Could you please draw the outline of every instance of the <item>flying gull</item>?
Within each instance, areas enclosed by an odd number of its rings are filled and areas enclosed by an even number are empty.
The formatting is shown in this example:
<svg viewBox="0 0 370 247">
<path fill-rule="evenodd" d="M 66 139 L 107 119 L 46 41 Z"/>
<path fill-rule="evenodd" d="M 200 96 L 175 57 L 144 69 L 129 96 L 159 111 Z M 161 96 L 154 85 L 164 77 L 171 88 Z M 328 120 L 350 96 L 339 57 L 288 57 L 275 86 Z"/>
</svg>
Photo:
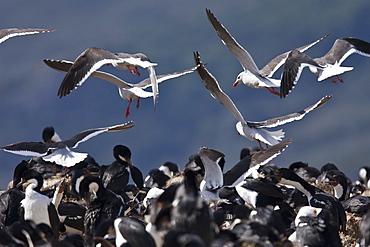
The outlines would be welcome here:
<svg viewBox="0 0 370 247">
<path fill-rule="evenodd" d="M 137 103 L 136 108 L 138 108 L 140 103 L 140 98 L 144 98 L 153 97 L 153 92 L 149 92 L 144 90 L 151 85 L 151 80 L 152 79 L 148 78 L 136 84 L 128 83 L 117 77 L 111 74 L 104 72 L 96 70 L 89 76 L 99 78 L 117 85 L 121 98 L 128 101 L 130 103 L 126 109 L 126 119 L 130 114 L 130 106 L 133 100 L 137 99 Z M 71 67 L 73 66 L 73 62 L 64 60 L 54 60 L 44 59 L 45 64 L 54 69 L 63 72 L 68 72 Z M 186 74 L 191 73 L 195 71 L 197 67 L 193 67 L 193 68 L 181 71 L 163 75 L 156 75 L 157 83 L 160 83 L 167 80 L 179 77 Z"/>
<path fill-rule="evenodd" d="M 157 79 L 154 68 L 157 64 L 151 62 L 147 56 L 141 53 L 132 54 L 124 53 L 112 53 L 103 49 L 94 47 L 90 47 L 81 53 L 76 59 L 64 78 L 61 84 L 57 96 L 62 97 L 67 95 L 75 88 L 83 84 L 90 75 L 104 65 L 112 64 L 116 68 L 122 70 L 130 70 L 130 72 L 139 75 L 140 74 L 137 68 L 139 66 L 148 70 L 153 92 L 154 108 L 156 106 L 158 95 L 158 86 Z"/>
<path fill-rule="evenodd" d="M 329 80 L 335 83 L 338 82 L 331 76 L 337 76 L 339 81 L 344 82 L 338 75 L 353 69 L 353 67 L 342 67 L 340 66 L 347 57 L 355 53 L 365 56 L 370 57 L 370 43 L 356 38 L 346 37 L 348 38 L 341 38 L 336 40 L 330 50 L 322 57 L 312 59 L 308 55 L 304 54 L 300 51 L 294 50 L 291 51 L 284 66 L 281 82 L 280 97 L 286 97 L 291 90 L 295 87 L 300 77 L 301 72 L 304 67 L 308 66 L 311 72 L 317 75 L 319 81 L 329 78 Z"/>
<path fill-rule="evenodd" d="M 42 157 L 43 160 L 50 162 L 55 162 L 55 163 L 63 166 L 68 167 L 72 166 L 82 161 L 87 157 L 88 153 L 79 153 L 71 151 L 70 149 L 75 148 L 82 142 L 84 142 L 93 137 L 99 134 L 106 132 L 113 132 L 125 130 L 133 127 L 134 123 L 131 121 L 123 124 L 107 127 L 91 129 L 83 131 L 74 136 L 68 140 L 47 143 L 39 142 L 20 142 L 0 147 L 2 150 L 20 155 L 29 156 L 35 156 Z"/>
<path fill-rule="evenodd" d="M 206 9 L 206 12 L 209 20 L 216 32 L 223 42 L 233 54 L 234 54 L 241 64 L 244 70 L 244 71 L 239 74 L 233 86 L 235 87 L 241 83 L 253 88 L 267 88 L 270 92 L 279 96 L 279 92 L 274 89 L 276 87 L 280 87 L 280 79 L 275 79 L 271 78 L 275 71 L 279 69 L 284 63 L 290 51 L 284 53 L 279 55 L 273 59 L 260 70 L 258 68 L 250 54 L 236 41 L 222 24 L 218 21 L 214 15 L 210 10 Z M 305 51 L 314 45 L 326 38 L 330 34 L 328 34 L 323 37 L 307 45 L 298 48 L 296 49 L 302 52 Z"/>
<path fill-rule="evenodd" d="M 239 134 L 250 140 L 256 140 L 259 144 L 261 149 L 265 149 L 261 146 L 261 142 L 271 146 L 276 144 L 284 138 L 284 134 L 283 130 L 273 131 L 268 131 L 263 128 L 270 128 L 285 124 L 293 121 L 302 119 L 306 114 L 324 105 L 332 96 L 330 95 L 324 97 L 314 104 L 298 112 L 283 116 L 270 119 L 260 122 L 252 122 L 246 121 L 229 96 L 223 92 L 214 76 L 210 74 L 201 61 L 199 52 L 194 52 L 195 63 L 200 66 L 197 69 L 198 74 L 203 84 L 208 90 L 213 98 L 214 98 L 226 107 L 234 116 L 237 120 L 236 128 Z"/>
</svg>

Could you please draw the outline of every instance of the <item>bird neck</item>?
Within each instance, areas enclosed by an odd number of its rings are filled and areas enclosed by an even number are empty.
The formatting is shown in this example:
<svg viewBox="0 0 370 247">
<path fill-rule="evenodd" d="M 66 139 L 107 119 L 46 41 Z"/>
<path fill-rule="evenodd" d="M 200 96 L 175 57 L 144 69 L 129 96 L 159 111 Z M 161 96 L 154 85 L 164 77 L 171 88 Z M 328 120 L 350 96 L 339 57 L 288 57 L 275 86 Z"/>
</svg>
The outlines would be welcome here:
<svg viewBox="0 0 370 247">
<path fill-rule="evenodd" d="M 305 194 L 307 198 L 311 198 L 315 192 L 315 188 L 307 182 L 299 177 L 298 177 L 294 180 L 288 180 L 284 178 L 281 179 L 281 182 L 285 184 L 288 184 L 293 186 L 304 194 Z"/>
</svg>

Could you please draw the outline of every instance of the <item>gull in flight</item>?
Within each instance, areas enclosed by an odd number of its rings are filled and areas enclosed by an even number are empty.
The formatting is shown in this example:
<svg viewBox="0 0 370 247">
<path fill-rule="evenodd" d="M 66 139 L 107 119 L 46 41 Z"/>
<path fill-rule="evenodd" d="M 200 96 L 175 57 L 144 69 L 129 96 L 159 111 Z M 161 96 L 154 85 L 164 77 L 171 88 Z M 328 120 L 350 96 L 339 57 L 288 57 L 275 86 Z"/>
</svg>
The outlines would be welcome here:
<svg viewBox="0 0 370 247">
<path fill-rule="evenodd" d="M 269 131 L 263 128 L 270 128 L 282 125 L 293 121 L 302 119 L 306 114 L 324 105 L 332 96 L 330 95 L 322 98 L 314 104 L 298 112 L 270 119 L 260 122 L 254 122 L 246 121 L 229 96 L 223 92 L 214 76 L 210 74 L 201 61 L 199 52 L 195 52 L 194 55 L 195 61 L 198 66 L 197 71 L 200 78 L 205 87 L 207 88 L 213 98 L 214 98 L 227 108 L 234 116 L 237 120 L 236 128 L 239 134 L 250 140 L 256 140 L 259 144 L 261 149 L 264 149 L 261 144 L 262 142 L 270 146 L 277 144 L 284 138 L 284 134 L 283 130 Z"/>
<path fill-rule="evenodd" d="M 260 70 L 255 63 L 251 55 L 235 40 L 224 26 L 218 21 L 214 15 L 210 10 L 206 9 L 208 19 L 223 43 L 236 57 L 238 59 L 244 70 L 238 75 L 236 80 L 233 85 L 235 87 L 239 84 L 243 83 L 247 86 L 254 88 L 265 88 L 269 91 L 274 94 L 279 95 L 279 92 L 273 88 L 280 87 L 280 79 L 275 79 L 271 78 L 274 73 L 283 65 L 290 51 L 284 53 L 279 55 L 273 59 L 268 63 Z M 307 45 L 298 48 L 296 49 L 302 52 L 305 51 L 321 41 L 326 38 L 330 34 L 328 34 L 323 37 Z"/>
<path fill-rule="evenodd" d="M 137 68 L 139 66 L 148 70 L 153 92 L 154 109 L 158 99 L 158 86 L 157 79 L 154 68 L 157 64 L 151 62 L 147 56 L 141 53 L 132 54 L 124 53 L 113 53 L 103 49 L 94 47 L 90 47 L 81 53 L 76 59 L 68 71 L 61 84 L 58 91 L 58 96 L 63 97 L 69 94 L 74 89 L 84 83 L 90 75 L 104 65 L 112 64 L 116 68 L 122 70 L 128 70 L 134 74 L 140 75 L 140 74 Z"/>
<path fill-rule="evenodd" d="M 20 142 L 4 146 L 0 148 L 5 151 L 20 155 L 29 156 L 33 156 L 42 157 L 42 159 L 48 162 L 55 162 L 55 163 L 66 167 L 70 167 L 82 161 L 87 157 L 88 153 L 79 153 L 71 151 L 70 149 L 75 148 L 82 142 L 84 142 L 93 137 L 99 134 L 106 132 L 115 132 L 124 130 L 132 128 L 135 124 L 131 121 L 123 124 L 107 127 L 91 129 L 83 131 L 77 134 L 71 138 L 67 140 L 60 140 L 60 141 L 44 143 L 45 142 Z"/>
<path fill-rule="evenodd" d="M 340 82 L 344 81 L 338 75 L 353 69 L 353 67 L 341 67 L 341 65 L 347 57 L 355 53 L 365 56 L 370 57 L 370 43 L 357 38 L 348 37 L 346 38 L 341 38 L 336 40 L 330 50 L 322 57 L 312 59 L 307 55 L 297 50 L 292 50 L 289 54 L 284 66 L 281 82 L 280 93 L 280 97 L 286 97 L 295 86 L 299 79 L 303 68 L 308 66 L 311 72 L 317 75 L 319 81 L 329 78 L 330 81 L 337 83 L 336 79 L 330 77 L 336 76 Z"/>
<path fill-rule="evenodd" d="M 139 108 L 140 102 L 140 98 L 144 98 L 153 97 L 153 92 L 149 92 L 144 90 L 150 86 L 151 82 L 150 78 L 145 79 L 138 83 L 134 84 L 128 83 L 117 77 L 111 74 L 101 71 L 96 70 L 89 76 L 99 78 L 112 83 L 118 87 L 119 93 L 121 97 L 129 102 L 128 106 L 126 109 L 126 119 L 130 114 L 130 107 L 133 100 L 137 99 L 136 108 Z M 71 67 L 73 66 L 73 62 L 64 60 L 54 60 L 44 59 L 44 63 L 50 67 L 58 71 L 64 72 L 68 72 Z M 197 67 L 193 67 L 193 68 L 181 71 L 168 74 L 160 75 L 156 75 L 158 83 L 171 79 L 179 77 L 183 75 L 191 73 L 195 71 Z"/>
</svg>

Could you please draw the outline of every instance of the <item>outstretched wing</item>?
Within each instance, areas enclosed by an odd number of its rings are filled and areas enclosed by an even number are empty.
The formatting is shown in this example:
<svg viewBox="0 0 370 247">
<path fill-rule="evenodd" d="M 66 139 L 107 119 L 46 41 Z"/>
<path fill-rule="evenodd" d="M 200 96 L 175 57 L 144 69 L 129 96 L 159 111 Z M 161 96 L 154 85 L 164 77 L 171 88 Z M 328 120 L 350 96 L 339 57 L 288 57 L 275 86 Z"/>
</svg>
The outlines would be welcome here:
<svg viewBox="0 0 370 247">
<path fill-rule="evenodd" d="M 320 99 L 319 101 L 312 105 L 302 110 L 295 113 L 290 114 L 283 116 L 270 119 L 260 122 L 247 122 L 248 126 L 255 128 L 261 128 L 265 127 L 270 128 L 278 126 L 294 121 L 302 119 L 306 114 L 323 106 L 326 102 L 332 98 L 332 95 L 327 95 Z"/>
<path fill-rule="evenodd" d="M 221 89 L 217 81 L 213 75 L 209 73 L 209 72 L 201 61 L 200 58 L 200 53 L 198 52 L 194 52 L 194 57 L 195 61 L 198 66 L 197 71 L 200 78 L 204 85 L 208 90 L 213 98 L 214 98 L 227 108 L 234 116 L 238 121 L 245 122 L 244 118 L 243 117 L 233 102 Z"/>
</svg>

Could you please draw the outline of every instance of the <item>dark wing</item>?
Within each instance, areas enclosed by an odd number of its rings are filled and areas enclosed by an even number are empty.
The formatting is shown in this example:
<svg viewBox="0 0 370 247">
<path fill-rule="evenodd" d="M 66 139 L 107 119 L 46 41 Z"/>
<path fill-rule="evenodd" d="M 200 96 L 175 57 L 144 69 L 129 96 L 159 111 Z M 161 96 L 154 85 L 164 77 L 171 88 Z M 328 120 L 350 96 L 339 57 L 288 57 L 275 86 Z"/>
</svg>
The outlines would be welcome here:
<svg viewBox="0 0 370 247">
<path fill-rule="evenodd" d="M 57 239 L 58 239 L 59 235 L 60 225 L 59 217 L 55 207 L 53 203 L 50 202 L 49 207 L 48 205 L 48 210 L 49 218 L 51 226 L 53 233 L 54 238 Z"/>
<path fill-rule="evenodd" d="M 338 39 L 336 40 L 331 48 L 323 57 L 315 59 L 319 64 L 324 66 L 328 64 L 332 65 L 336 63 L 340 65 L 347 57 L 354 53 L 357 53 L 364 56 L 370 56 L 370 43 L 367 42 L 356 38 L 347 37 L 349 38 L 344 38 Z"/>
<path fill-rule="evenodd" d="M 257 166 L 260 167 L 264 165 L 269 162 L 276 157 L 282 152 L 283 152 L 288 145 L 292 142 L 292 139 L 288 139 L 277 144 L 269 147 L 265 149 L 254 153 L 245 157 L 241 160 L 228 171 L 224 175 L 224 186 L 231 185 L 240 178 L 246 174 L 249 169 Z"/>
<path fill-rule="evenodd" d="M 112 83 L 116 85 L 117 87 L 122 88 L 128 89 L 133 87 L 135 85 L 126 82 L 115 76 L 109 73 L 101 71 L 95 71 L 89 76 L 101 79 Z M 73 66 L 73 62 L 64 60 L 55 60 L 43 59 L 44 63 L 50 67 L 58 71 L 62 72 L 67 73 L 72 66 Z M 150 81 L 151 80 L 147 79 L 143 81 L 148 81 L 148 86 L 150 85 Z"/>
<path fill-rule="evenodd" d="M 151 247 L 155 247 L 156 245 L 153 239 L 149 233 L 145 230 L 145 224 L 138 219 L 133 217 L 124 217 L 116 219 L 119 220 L 118 227 L 119 231 L 121 234 L 127 241 L 130 245 L 130 246 L 137 247 L 142 246 Z"/>
<path fill-rule="evenodd" d="M 99 128 L 86 130 L 74 136 L 71 139 L 67 140 L 61 142 L 65 144 L 69 147 L 73 148 L 77 147 L 79 143 L 84 142 L 91 138 L 104 132 L 115 132 L 125 130 L 134 127 L 134 122 L 130 121 L 129 122 L 119 125 L 112 126 L 108 127 Z"/>
<path fill-rule="evenodd" d="M 280 92 L 280 98 L 285 98 L 289 93 L 293 89 L 297 83 L 300 77 L 302 71 L 304 67 L 309 66 L 317 67 L 318 68 L 322 68 L 315 60 L 311 58 L 307 55 L 297 50 L 292 50 L 289 54 L 286 60 L 284 65 L 283 70 L 281 81 Z"/>
<path fill-rule="evenodd" d="M 4 42 L 5 41 L 10 38 L 18 36 L 29 35 L 34 34 L 52 32 L 56 30 L 54 29 L 44 29 L 26 28 L 9 28 L 11 29 L 6 29 L 0 30 L 0 43 Z"/>
<path fill-rule="evenodd" d="M 302 119 L 306 114 L 323 106 L 326 102 L 332 98 L 332 95 L 327 95 L 320 99 L 319 101 L 312 105 L 302 110 L 295 113 L 294 113 L 279 117 L 266 120 L 267 121 L 259 122 L 247 122 L 248 126 L 251 127 L 256 128 L 260 128 L 265 127 L 270 128 L 285 124 L 294 121 Z"/>
<path fill-rule="evenodd" d="M 20 155 L 29 156 L 43 156 L 47 154 L 49 150 L 50 146 L 50 145 L 40 142 L 20 142 L 16 143 L 0 147 L 0 149 L 2 149 L 5 151 Z"/>
<path fill-rule="evenodd" d="M 241 187 L 251 190 L 255 191 L 264 195 L 267 196 L 284 199 L 284 196 L 279 188 L 273 183 L 268 180 L 263 180 L 255 179 L 251 177 L 249 177 L 245 179 L 241 185 Z"/>
<path fill-rule="evenodd" d="M 245 122 L 244 118 L 236 107 L 232 100 L 223 92 L 214 76 L 208 72 L 203 63 L 201 62 L 200 57 L 200 53 L 198 52 L 194 52 L 194 55 L 195 61 L 198 66 L 197 71 L 200 78 L 205 87 L 206 87 L 213 98 L 214 98 L 227 108 L 234 116 L 238 121 L 240 121 Z"/>
<path fill-rule="evenodd" d="M 277 56 L 264 66 L 260 71 L 261 75 L 264 77 L 271 77 L 285 62 L 290 52 L 289 50 L 288 52 L 286 52 Z M 308 44 L 295 49 L 301 52 L 303 52 L 307 50 L 316 44 L 320 42 L 328 36 L 331 34 L 329 33 L 327 34 L 321 38 L 309 44 Z"/>
<path fill-rule="evenodd" d="M 241 64 L 244 69 L 244 70 L 248 70 L 254 74 L 260 74 L 259 70 L 250 54 L 240 45 L 237 42 L 230 34 L 227 30 L 216 18 L 212 12 L 208 9 L 206 9 L 207 16 L 211 24 L 222 41 L 228 48 L 237 58 Z"/>
<path fill-rule="evenodd" d="M 92 47 L 87 49 L 77 57 L 72 66 L 68 71 L 62 82 L 58 91 L 58 96 L 61 97 L 68 95 L 71 91 L 82 84 L 93 72 L 97 70 L 102 66 L 106 64 L 113 64 L 122 61 L 116 55 L 108 51 L 96 47 Z"/>
</svg>

